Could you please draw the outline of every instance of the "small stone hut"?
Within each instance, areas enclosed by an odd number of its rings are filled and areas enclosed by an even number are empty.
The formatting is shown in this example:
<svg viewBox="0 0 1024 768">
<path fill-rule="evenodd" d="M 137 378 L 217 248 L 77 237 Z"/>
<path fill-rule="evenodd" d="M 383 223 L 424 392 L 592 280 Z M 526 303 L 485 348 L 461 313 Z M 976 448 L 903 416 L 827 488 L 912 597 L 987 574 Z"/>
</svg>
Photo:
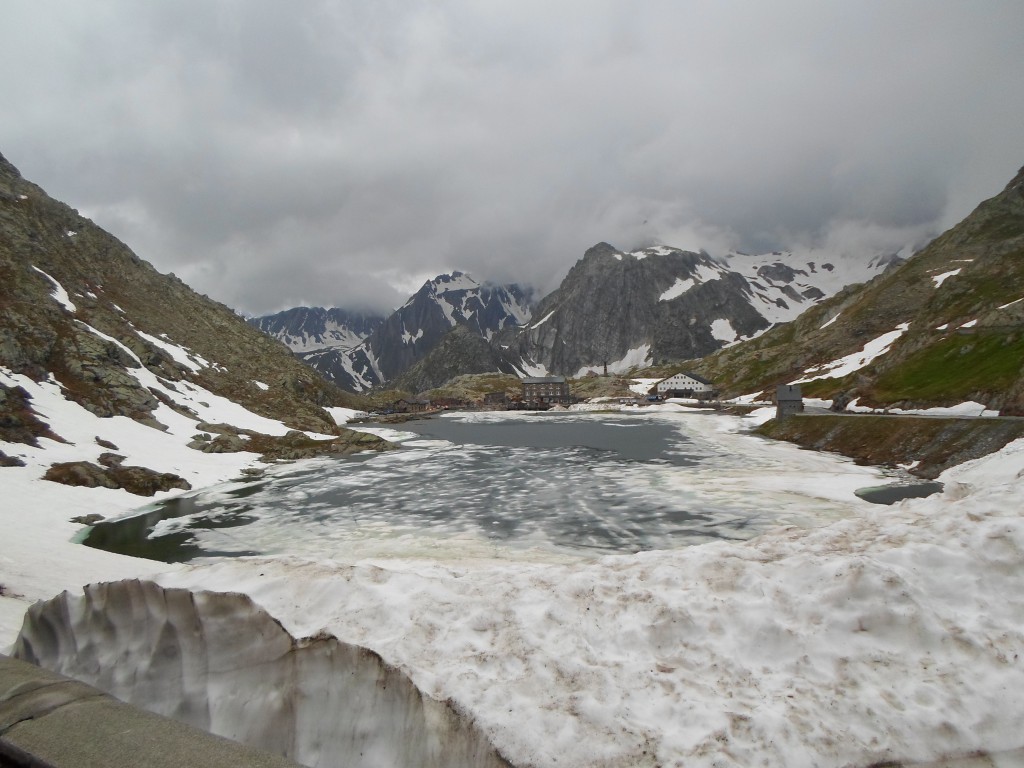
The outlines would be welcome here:
<svg viewBox="0 0 1024 768">
<path fill-rule="evenodd" d="M 790 384 L 788 385 L 778 385 L 776 392 L 776 404 L 777 408 L 776 417 L 780 419 L 793 414 L 803 412 L 804 408 L 801 390 L 801 387 L 797 384 Z"/>
</svg>

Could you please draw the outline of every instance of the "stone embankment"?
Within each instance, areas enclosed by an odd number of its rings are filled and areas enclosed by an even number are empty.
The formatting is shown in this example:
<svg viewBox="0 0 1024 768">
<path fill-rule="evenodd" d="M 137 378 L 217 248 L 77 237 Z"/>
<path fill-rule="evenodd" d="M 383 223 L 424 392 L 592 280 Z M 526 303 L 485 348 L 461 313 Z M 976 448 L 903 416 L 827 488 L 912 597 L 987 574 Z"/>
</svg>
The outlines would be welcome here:
<svg viewBox="0 0 1024 768">
<path fill-rule="evenodd" d="M 802 414 L 767 422 L 755 431 L 763 436 L 795 443 L 806 448 L 836 452 L 854 459 L 860 463 L 897 467 L 910 467 L 909 471 L 918 477 L 933 479 L 950 467 L 997 451 L 1010 442 L 1024 436 L 1024 420 L 1005 418 L 948 418 L 872 415 L 834 415 Z"/>
</svg>

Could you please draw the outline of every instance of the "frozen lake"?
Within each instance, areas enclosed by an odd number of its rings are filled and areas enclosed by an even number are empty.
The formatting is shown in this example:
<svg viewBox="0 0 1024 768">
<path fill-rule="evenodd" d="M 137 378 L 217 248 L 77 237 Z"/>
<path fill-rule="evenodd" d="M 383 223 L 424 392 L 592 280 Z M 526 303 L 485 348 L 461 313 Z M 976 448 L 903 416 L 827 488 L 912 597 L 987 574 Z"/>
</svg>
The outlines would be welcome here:
<svg viewBox="0 0 1024 768">
<path fill-rule="evenodd" d="M 812 523 L 844 514 L 845 498 L 856 504 L 852 492 L 808 494 L 808 466 L 793 468 L 789 452 L 757 439 L 716 433 L 714 414 L 577 413 L 547 414 L 481 413 L 410 422 L 400 429 L 367 429 L 401 443 L 402 450 L 353 458 L 309 461 L 275 467 L 261 480 L 231 483 L 146 508 L 141 515 L 96 526 L 84 542 L 90 546 L 170 562 L 222 556 L 285 555 L 352 561 L 367 557 L 501 558 L 554 560 L 677 548 L 718 539 L 746 539 L 779 522 Z M 861 468 L 850 467 L 860 485 L 868 484 Z M 778 478 L 789 475 L 793 488 L 779 487 Z M 744 451 L 731 446 L 740 439 Z"/>
</svg>

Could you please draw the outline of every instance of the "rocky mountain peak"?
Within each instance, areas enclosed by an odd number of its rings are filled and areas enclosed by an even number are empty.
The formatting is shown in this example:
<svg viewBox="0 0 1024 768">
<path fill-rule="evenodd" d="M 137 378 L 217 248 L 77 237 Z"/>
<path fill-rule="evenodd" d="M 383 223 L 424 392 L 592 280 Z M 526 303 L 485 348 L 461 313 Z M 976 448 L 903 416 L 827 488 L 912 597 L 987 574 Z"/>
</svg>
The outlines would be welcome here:
<svg viewBox="0 0 1024 768">
<path fill-rule="evenodd" d="M 529 296 L 517 285 L 481 284 L 467 273 L 457 270 L 426 281 L 405 304 L 379 323 L 359 344 L 349 348 L 299 350 L 291 345 L 303 360 L 343 387 L 358 392 L 389 383 L 427 357 L 454 328 L 464 327 L 479 338 L 483 346 L 460 344 L 458 358 L 474 371 L 494 358 L 487 345 L 494 335 L 506 328 L 518 326 L 529 320 L 531 313 Z M 471 362 L 472 350 L 488 352 L 478 354 L 479 360 Z M 431 370 L 440 370 L 436 364 Z"/>
<path fill-rule="evenodd" d="M 1014 178 L 1008 183 L 1004 191 L 1015 190 L 1024 197 L 1024 167 L 1021 167 Z"/>
<path fill-rule="evenodd" d="M 21 175 L 17 168 L 12 164 L 0 153 L 0 177 L 15 178 L 21 178 Z"/>
<path fill-rule="evenodd" d="M 621 257 L 623 253 L 607 242 L 600 242 L 585 251 L 583 258 L 584 260 L 591 259 L 595 259 L 611 257 Z"/>
</svg>

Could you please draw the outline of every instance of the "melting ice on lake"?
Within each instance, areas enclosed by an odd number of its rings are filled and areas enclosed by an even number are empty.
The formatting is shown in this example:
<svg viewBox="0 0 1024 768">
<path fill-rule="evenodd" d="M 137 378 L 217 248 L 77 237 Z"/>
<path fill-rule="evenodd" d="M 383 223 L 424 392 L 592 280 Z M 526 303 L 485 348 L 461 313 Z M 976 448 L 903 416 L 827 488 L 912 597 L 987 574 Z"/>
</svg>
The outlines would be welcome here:
<svg viewBox="0 0 1024 768">
<path fill-rule="evenodd" d="M 97 525 L 85 538 L 88 545 L 121 553 L 171 561 L 223 556 L 288 554 L 345 561 L 377 556 L 496 557 L 548 560 L 676 548 L 717 539 L 747 539 L 778 523 L 814 524 L 846 515 L 858 503 L 852 489 L 878 481 L 878 471 L 717 430 L 721 421 L 710 415 L 681 419 L 670 414 L 483 414 L 460 414 L 402 425 L 405 430 L 369 429 L 402 444 L 403 450 L 354 458 L 311 461 L 276 467 L 261 481 L 241 481 L 155 505 L 130 518 Z"/>
</svg>

